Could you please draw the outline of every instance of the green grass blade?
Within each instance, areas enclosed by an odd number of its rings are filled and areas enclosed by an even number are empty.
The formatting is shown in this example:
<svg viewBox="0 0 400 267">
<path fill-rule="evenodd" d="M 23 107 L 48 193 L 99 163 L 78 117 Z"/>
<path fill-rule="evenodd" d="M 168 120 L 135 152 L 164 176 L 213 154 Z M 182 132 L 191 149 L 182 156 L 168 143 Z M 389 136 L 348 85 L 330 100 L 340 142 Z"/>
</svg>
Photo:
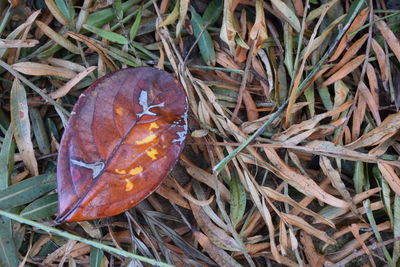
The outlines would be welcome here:
<svg viewBox="0 0 400 267">
<path fill-rule="evenodd" d="M 12 222 L 9 218 L 1 216 L 0 217 L 0 266 L 9 267 L 14 267 L 19 265 L 18 252 L 15 245 L 13 238 L 12 231 Z"/>
<path fill-rule="evenodd" d="M 112 42 L 118 43 L 124 45 L 124 44 L 128 44 L 129 42 L 123 35 L 109 31 L 105 30 L 92 26 L 89 24 L 84 24 L 83 27 L 85 29 L 100 36 L 101 37 Z"/>
<path fill-rule="evenodd" d="M 58 204 L 58 195 L 56 194 L 50 194 L 36 200 L 31 203 L 27 206 L 21 211 L 20 215 L 26 218 L 34 220 L 44 220 L 48 219 L 57 212 Z"/>
<path fill-rule="evenodd" d="M 90 267 L 100 267 L 102 266 L 101 263 L 104 257 L 104 254 L 102 250 L 94 247 L 91 247 L 90 254 Z"/>
<path fill-rule="evenodd" d="M 143 7 L 142 7 L 139 9 L 134 22 L 130 30 L 129 36 L 131 41 L 133 41 L 136 36 L 137 33 L 139 28 L 142 16 Z"/>
<path fill-rule="evenodd" d="M 382 236 L 381 235 L 378 229 L 373 213 L 370 206 L 370 202 L 371 201 L 367 200 L 363 202 L 364 209 L 365 208 L 368 219 L 369 222 L 377 240 L 379 241 L 377 242 L 383 242 Z M 390 266 L 395 267 L 396 265 L 390 255 L 386 247 L 384 246 L 383 245 L 382 249 L 387 261 L 388 261 L 389 265 Z"/>
<path fill-rule="evenodd" d="M 0 215 L 7 217 L 11 219 L 19 222 L 25 224 L 38 228 L 42 230 L 62 237 L 80 242 L 114 254 L 119 255 L 123 257 L 126 257 L 135 259 L 151 264 L 155 266 L 168 267 L 173 267 L 171 265 L 164 263 L 138 255 L 106 245 L 102 243 L 84 238 L 80 237 L 58 229 L 53 227 L 47 226 L 43 224 L 27 219 L 15 214 L 2 210 L 0 210 Z"/>
<path fill-rule="evenodd" d="M 202 19 L 203 19 L 204 23 L 206 23 L 210 26 L 212 25 L 220 18 L 223 8 L 224 5 L 222 0 L 213 0 L 207 7 L 205 11 L 204 12 Z"/>
<path fill-rule="evenodd" d="M 7 188 L 10 182 L 12 169 L 14 164 L 14 160 L 15 144 L 12 138 L 13 136 L 13 131 L 11 126 L 10 126 L 7 131 L 3 141 L 0 153 L 0 190 Z"/>
<path fill-rule="evenodd" d="M 195 36 L 198 40 L 198 45 L 200 49 L 200 52 L 204 61 L 205 61 L 207 65 L 212 66 L 214 66 L 216 62 L 216 57 L 213 42 L 210 35 L 206 29 L 202 18 L 194 9 L 195 8 L 191 7 L 191 16 L 192 14 L 191 22 L 193 29 L 193 31 Z"/>
<path fill-rule="evenodd" d="M 41 175 L 30 178 L 11 186 L 4 190 L 0 191 L 0 209 L 8 209 L 20 206 L 21 205 L 29 203 L 34 200 L 46 193 L 56 188 L 55 175 L 53 174 L 44 174 L 46 175 Z"/>
<path fill-rule="evenodd" d="M 245 189 L 238 177 L 234 174 L 230 182 L 230 190 L 231 194 L 230 205 L 230 215 L 232 223 L 234 227 L 242 220 L 245 211 L 246 205 L 246 194 Z"/>
</svg>

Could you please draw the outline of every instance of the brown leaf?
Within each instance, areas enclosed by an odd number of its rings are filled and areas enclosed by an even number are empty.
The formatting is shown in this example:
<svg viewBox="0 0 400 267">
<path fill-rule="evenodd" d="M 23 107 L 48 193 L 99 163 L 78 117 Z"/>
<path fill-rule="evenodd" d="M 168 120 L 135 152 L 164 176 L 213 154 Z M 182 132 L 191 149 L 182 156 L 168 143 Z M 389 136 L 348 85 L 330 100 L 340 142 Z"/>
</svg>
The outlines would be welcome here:
<svg viewBox="0 0 400 267">
<path fill-rule="evenodd" d="M 384 51 L 377 41 L 374 39 L 373 38 L 371 44 L 376 56 L 378 64 L 380 69 L 381 75 L 382 80 L 386 82 L 388 81 L 388 67 L 386 63 L 386 55 Z"/>
<path fill-rule="evenodd" d="M 365 55 L 360 55 L 347 63 L 334 74 L 320 85 L 320 88 L 325 87 L 335 82 L 344 78 L 345 77 L 363 63 L 364 59 L 365 59 Z"/>
<path fill-rule="evenodd" d="M 357 149 L 362 147 L 378 145 L 397 133 L 400 128 L 400 111 L 399 113 L 391 114 L 377 127 L 365 134 L 355 141 L 345 146 L 346 148 L 351 149 Z"/>
<path fill-rule="evenodd" d="M 116 215 L 136 205 L 156 189 L 172 169 L 181 153 L 188 129 L 187 120 L 187 104 L 184 90 L 176 80 L 166 72 L 147 67 L 124 69 L 103 77 L 87 89 L 80 97 L 74 108 L 61 142 L 57 166 L 57 175 L 59 202 L 59 212 L 56 222 L 89 220 Z"/>
<path fill-rule="evenodd" d="M 368 17 L 369 12 L 369 8 L 368 7 L 364 9 L 356 16 L 356 17 L 350 26 L 346 33 L 342 38 L 336 49 L 334 53 L 329 60 L 329 62 L 334 61 L 338 58 L 345 49 L 346 48 L 348 43 L 355 37 L 355 35 L 349 36 L 349 34 L 356 30 L 364 24 Z"/>
<path fill-rule="evenodd" d="M 328 73 L 324 75 L 325 77 L 330 76 L 336 72 L 348 62 L 349 62 L 352 57 L 353 59 L 353 56 L 357 54 L 357 53 L 363 45 L 368 38 L 368 34 L 365 34 L 352 45 L 346 52 L 343 57 Z"/>
<path fill-rule="evenodd" d="M 385 21 L 379 19 L 379 17 L 375 16 L 374 15 L 375 24 L 376 26 L 379 30 L 389 46 L 393 52 L 394 55 L 398 60 L 400 63 L 400 42 L 393 32 L 388 26 Z"/>
</svg>

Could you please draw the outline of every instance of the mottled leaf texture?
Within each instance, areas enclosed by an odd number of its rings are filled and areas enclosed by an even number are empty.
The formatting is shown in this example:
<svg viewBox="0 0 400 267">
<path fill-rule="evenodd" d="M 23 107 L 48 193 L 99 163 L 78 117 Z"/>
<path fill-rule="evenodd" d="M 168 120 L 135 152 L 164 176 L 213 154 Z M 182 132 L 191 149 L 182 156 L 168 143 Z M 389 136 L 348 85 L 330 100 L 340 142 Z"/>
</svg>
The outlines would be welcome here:
<svg viewBox="0 0 400 267">
<path fill-rule="evenodd" d="M 187 133 L 187 98 L 181 85 L 167 72 L 148 67 L 123 69 L 105 76 L 93 84 L 81 95 L 74 108 L 66 130 L 62 139 L 58 158 L 57 177 L 59 200 L 59 212 L 56 222 L 65 222 L 89 220 L 112 216 L 123 212 L 139 203 L 157 188 L 174 166 L 182 150 Z"/>
</svg>

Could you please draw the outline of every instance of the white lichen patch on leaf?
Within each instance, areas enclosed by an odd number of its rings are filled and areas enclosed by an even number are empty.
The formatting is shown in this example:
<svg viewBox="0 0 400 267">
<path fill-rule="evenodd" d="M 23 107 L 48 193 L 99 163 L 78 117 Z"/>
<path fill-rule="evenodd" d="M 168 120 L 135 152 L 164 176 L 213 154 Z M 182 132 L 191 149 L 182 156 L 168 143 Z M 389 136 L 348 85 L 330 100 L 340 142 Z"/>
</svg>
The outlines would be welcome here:
<svg viewBox="0 0 400 267">
<path fill-rule="evenodd" d="M 159 104 L 151 105 L 149 107 L 148 102 L 148 94 L 145 90 L 141 91 L 139 98 L 139 105 L 141 105 L 143 109 L 143 111 L 142 112 L 137 114 L 137 115 L 139 118 L 143 116 L 144 115 L 148 115 L 153 116 L 157 115 L 157 114 L 149 110 L 152 108 L 159 107 L 164 107 L 164 102 Z"/>
</svg>

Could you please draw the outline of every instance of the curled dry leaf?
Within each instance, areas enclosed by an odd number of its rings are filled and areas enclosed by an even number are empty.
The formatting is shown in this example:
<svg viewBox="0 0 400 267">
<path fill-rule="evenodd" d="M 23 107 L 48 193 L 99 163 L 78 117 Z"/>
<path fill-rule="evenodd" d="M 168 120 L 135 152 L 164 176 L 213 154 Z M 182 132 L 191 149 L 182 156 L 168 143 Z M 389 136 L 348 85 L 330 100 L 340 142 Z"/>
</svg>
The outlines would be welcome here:
<svg viewBox="0 0 400 267">
<path fill-rule="evenodd" d="M 118 71 L 103 77 L 89 87 L 80 97 L 74 108 L 61 142 L 58 159 L 57 177 L 59 198 L 59 212 L 56 222 L 89 220 L 116 215 L 136 205 L 156 189 L 172 169 L 181 153 L 188 129 L 187 120 L 187 101 L 183 87 L 170 75 L 163 71 L 148 67 L 126 69 Z"/>
</svg>

